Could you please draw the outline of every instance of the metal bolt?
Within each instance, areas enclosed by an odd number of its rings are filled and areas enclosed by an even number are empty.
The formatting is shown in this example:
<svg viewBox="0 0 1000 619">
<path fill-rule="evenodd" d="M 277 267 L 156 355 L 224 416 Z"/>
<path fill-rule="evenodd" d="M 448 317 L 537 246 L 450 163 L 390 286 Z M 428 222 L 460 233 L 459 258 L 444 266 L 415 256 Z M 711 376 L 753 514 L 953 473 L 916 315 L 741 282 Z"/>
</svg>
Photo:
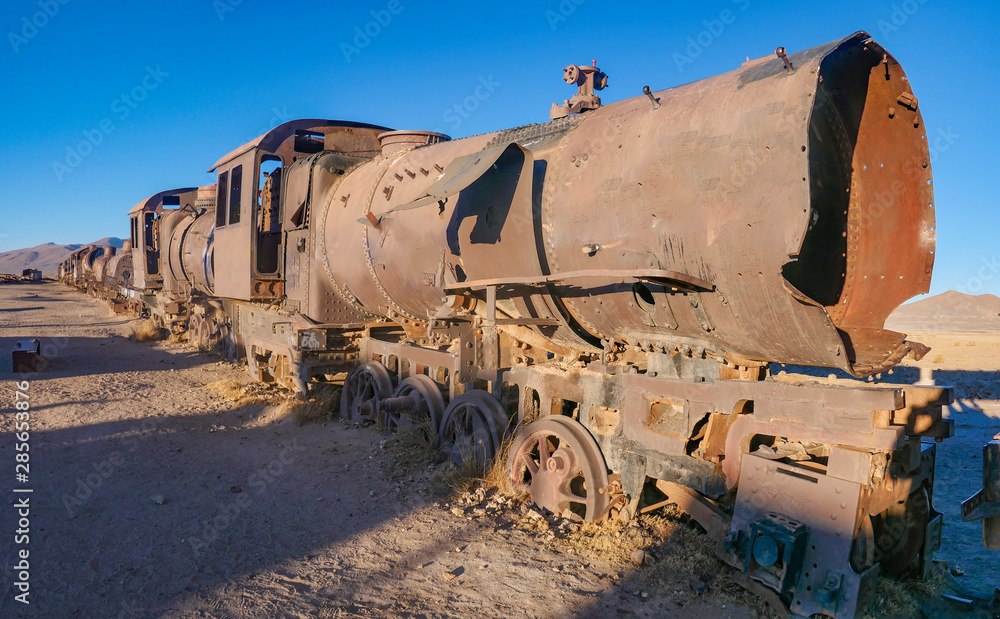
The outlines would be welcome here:
<svg viewBox="0 0 1000 619">
<path fill-rule="evenodd" d="M 661 105 L 657 99 L 653 95 L 650 86 L 645 85 L 642 90 L 645 95 L 649 98 L 652 103 L 653 109 L 658 109 Z"/>
<path fill-rule="evenodd" d="M 794 70 L 790 62 L 787 57 L 785 48 L 783 47 L 778 47 L 775 51 L 776 56 L 784 61 L 785 67 L 789 74 L 793 73 Z"/>
</svg>

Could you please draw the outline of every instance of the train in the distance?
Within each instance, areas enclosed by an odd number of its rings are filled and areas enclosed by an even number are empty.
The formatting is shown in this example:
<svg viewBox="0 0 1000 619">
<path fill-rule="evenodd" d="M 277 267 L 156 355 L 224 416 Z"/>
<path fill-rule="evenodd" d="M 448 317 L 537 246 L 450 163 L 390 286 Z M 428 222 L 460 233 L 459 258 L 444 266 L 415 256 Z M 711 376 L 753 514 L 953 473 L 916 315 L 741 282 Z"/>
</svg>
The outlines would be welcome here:
<svg viewBox="0 0 1000 619">
<path fill-rule="evenodd" d="M 942 518 L 932 505 L 936 442 L 954 433 L 941 411 L 952 399 L 950 388 L 781 381 L 769 373 L 769 362 L 837 368 L 858 377 L 879 373 L 928 349 L 883 326 L 896 306 L 928 289 L 934 257 L 934 205 L 927 134 L 912 88 L 897 60 L 863 31 L 813 49 L 752 60 L 725 74 L 603 105 L 597 95 L 608 79 L 596 66 L 568 66 L 563 78 L 579 92 L 551 110 L 548 122 L 458 139 L 428 131 L 400 131 L 361 122 L 309 119 L 286 122 L 217 160 L 215 185 L 157 192 L 129 211 L 130 236 L 122 250 L 86 247 L 68 258 L 59 275 L 127 309 L 147 313 L 163 327 L 187 332 L 192 343 L 246 362 L 254 379 L 283 382 L 301 394 L 345 371 L 340 414 L 353 420 L 377 419 L 388 428 L 419 418 L 428 419 L 445 454 L 485 466 L 509 443 L 506 473 L 537 505 L 577 521 L 629 517 L 664 500 L 677 503 L 707 530 L 746 586 L 794 616 L 854 617 L 878 574 L 924 575 L 940 542 Z"/>
</svg>

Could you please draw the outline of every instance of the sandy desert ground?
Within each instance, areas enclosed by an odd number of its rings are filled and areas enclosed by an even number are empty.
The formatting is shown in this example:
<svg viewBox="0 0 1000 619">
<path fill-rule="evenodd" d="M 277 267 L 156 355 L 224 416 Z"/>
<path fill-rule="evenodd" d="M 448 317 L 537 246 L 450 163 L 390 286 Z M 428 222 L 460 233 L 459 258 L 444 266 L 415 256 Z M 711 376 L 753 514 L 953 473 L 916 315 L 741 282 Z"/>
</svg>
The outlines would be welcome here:
<svg viewBox="0 0 1000 619">
<path fill-rule="evenodd" d="M 3 564 L 0 617 L 523 617 L 699 616 L 704 618 L 770 616 L 757 600 L 735 585 L 703 534 L 676 511 L 645 518 L 634 524 L 592 529 L 549 518 L 499 496 L 449 491 L 447 465 L 436 465 L 390 436 L 335 420 L 299 424 L 287 402 L 237 403 L 204 386 L 223 381 L 247 382 L 245 370 L 177 344 L 133 342 L 128 337 L 135 319 L 112 315 L 103 304 L 59 284 L 0 286 L 0 467 L 7 497 L 14 486 L 14 380 L 7 356 L 17 338 L 42 337 L 53 368 L 31 377 L 30 607 L 15 601 L 16 547 L 10 534 L 18 525 L 14 498 L 0 503 L 0 560 Z M 957 503 L 981 485 L 980 445 L 1000 429 L 996 340 L 953 348 L 954 364 L 973 348 L 994 360 L 989 371 L 974 364 L 954 370 L 962 399 L 954 411 L 959 436 L 941 445 L 935 506 L 947 515 L 944 546 L 939 556 L 962 565 L 965 581 L 980 588 L 1000 585 L 1000 554 L 980 547 L 978 525 L 958 522 Z M 629 554 L 644 547 L 651 563 L 635 567 Z M 917 369 L 899 369 L 893 375 L 900 380 Z"/>
</svg>

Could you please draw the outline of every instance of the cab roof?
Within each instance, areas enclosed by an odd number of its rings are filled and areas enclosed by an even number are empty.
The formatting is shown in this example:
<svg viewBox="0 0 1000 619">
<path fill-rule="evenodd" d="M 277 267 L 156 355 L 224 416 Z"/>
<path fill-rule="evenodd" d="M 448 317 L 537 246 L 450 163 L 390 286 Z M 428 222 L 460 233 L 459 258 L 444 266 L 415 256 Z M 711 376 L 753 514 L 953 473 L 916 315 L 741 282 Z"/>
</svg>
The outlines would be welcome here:
<svg viewBox="0 0 1000 619">
<path fill-rule="evenodd" d="M 287 138 L 295 135 L 297 131 L 305 131 L 313 133 L 327 134 L 337 129 L 354 128 L 374 129 L 380 131 L 387 131 L 391 129 L 375 125 L 351 121 L 323 119 L 298 119 L 283 123 L 254 139 L 233 150 L 218 160 L 207 172 L 213 172 L 221 166 L 241 155 L 253 149 L 259 149 L 269 152 L 275 152 Z"/>
</svg>

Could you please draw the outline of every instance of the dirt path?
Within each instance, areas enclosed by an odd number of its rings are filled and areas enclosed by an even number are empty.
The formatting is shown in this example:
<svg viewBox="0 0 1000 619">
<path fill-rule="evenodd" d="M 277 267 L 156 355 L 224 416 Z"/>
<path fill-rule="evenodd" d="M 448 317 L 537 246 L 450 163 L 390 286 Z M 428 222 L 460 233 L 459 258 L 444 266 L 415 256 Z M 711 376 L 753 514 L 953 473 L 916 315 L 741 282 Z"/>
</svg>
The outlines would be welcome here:
<svg viewBox="0 0 1000 619">
<path fill-rule="evenodd" d="M 264 404 L 237 406 L 202 387 L 220 380 L 246 381 L 245 370 L 176 345 L 131 342 L 130 319 L 111 315 L 102 304 L 58 284 L 0 286 L 0 475 L 8 497 L 14 484 L 14 380 L 7 356 L 17 338 L 42 337 L 54 367 L 31 378 L 30 543 L 15 546 L 12 533 L 19 525 L 13 499 L 0 504 L 1 617 L 496 617 L 657 616 L 752 617 L 755 611 L 737 602 L 750 600 L 726 580 L 722 564 L 707 555 L 705 538 L 688 525 L 653 518 L 600 538 L 607 550 L 574 547 L 571 532 L 514 508 L 446 503 L 436 494 L 438 470 L 421 463 L 400 476 L 391 442 L 372 428 L 354 428 L 337 421 L 300 426 L 280 408 Z M 30 606 L 15 602 L 16 550 L 30 549 Z M 648 544 L 655 563 L 634 569 L 620 554 L 638 539 Z"/>
</svg>

